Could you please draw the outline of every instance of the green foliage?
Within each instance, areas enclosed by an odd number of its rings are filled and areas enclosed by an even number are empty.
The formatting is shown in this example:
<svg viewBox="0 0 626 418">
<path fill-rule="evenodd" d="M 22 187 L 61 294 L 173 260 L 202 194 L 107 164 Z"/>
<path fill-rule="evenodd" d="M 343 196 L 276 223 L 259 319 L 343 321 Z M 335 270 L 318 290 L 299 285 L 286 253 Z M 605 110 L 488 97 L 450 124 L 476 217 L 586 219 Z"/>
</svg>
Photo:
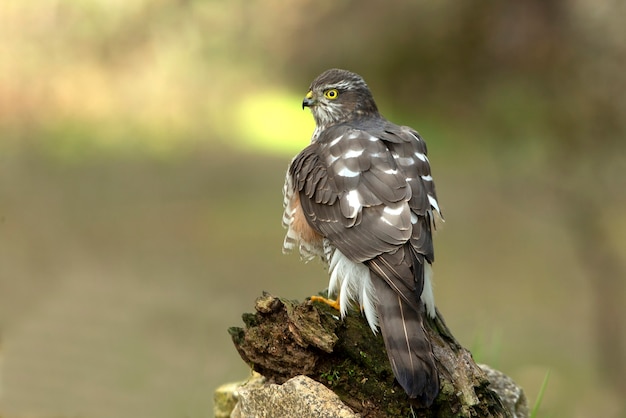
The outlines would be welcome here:
<svg viewBox="0 0 626 418">
<path fill-rule="evenodd" d="M 324 372 L 320 374 L 320 378 L 326 380 L 329 386 L 331 386 L 340 379 L 340 375 L 338 370 L 329 370 L 331 371 Z"/>
<path fill-rule="evenodd" d="M 545 392 L 546 391 L 550 373 L 550 369 L 546 373 L 542 383 L 534 405 L 530 415 L 530 418 L 538 418 L 538 414 Z"/>
</svg>

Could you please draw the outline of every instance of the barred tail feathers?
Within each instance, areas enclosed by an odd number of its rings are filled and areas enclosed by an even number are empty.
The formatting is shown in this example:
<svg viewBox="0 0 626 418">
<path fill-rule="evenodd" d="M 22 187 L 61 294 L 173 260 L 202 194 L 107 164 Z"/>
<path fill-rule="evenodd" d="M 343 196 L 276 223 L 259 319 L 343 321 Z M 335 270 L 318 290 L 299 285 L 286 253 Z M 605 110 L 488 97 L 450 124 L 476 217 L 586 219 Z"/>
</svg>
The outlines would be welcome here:
<svg viewBox="0 0 626 418">
<path fill-rule="evenodd" d="M 431 345 L 425 332 L 422 320 L 422 313 L 415 310 L 380 277 L 371 277 L 378 299 L 377 310 L 380 327 L 389 359 L 396 379 L 406 392 L 410 398 L 415 399 L 420 406 L 429 407 L 439 393 L 439 380 Z"/>
</svg>

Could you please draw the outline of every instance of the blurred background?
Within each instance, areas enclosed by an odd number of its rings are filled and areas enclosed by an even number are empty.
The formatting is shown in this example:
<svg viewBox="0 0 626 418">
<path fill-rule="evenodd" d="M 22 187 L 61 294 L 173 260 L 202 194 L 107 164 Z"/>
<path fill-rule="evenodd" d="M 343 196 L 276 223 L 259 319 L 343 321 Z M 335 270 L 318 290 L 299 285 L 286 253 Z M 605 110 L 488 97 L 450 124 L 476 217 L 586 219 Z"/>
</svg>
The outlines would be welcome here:
<svg viewBox="0 0 626 418">
<path fill-rule="evenodd" d="M 626 224 L 626 4 L 608 0 L 525 0 L 513 2 L 403 1 L 95 0 L 22 1 L 0 4 L 0 330 L 1 334 L 0 413 L 3 417 L 211 417 L 213 389 L 220 384 L 247 378 L 249 371 L 232 346 L 227 327 L 242 325 L 240 314 L 251 311 L 261 291 L 299 300 L 327 287 L 327 275 L 321 265 L 281 254 L 282 183 L 288 162 L 309 140 L 314 121 L 300 103 L 312 78 L 329 67 L 341 67 L 360 73 L 368 82 L 384 115 L 398 123 L 414 126 L 426 140 L 446 223 L 436 236 L 435 290 L 439 307 L 454 333 L 480 360 L 500 369 L 523 386 L 532 404 L 547 373 L 551 374 L 538 417 L 626 417 L 626 323 Z"/>
</svg>

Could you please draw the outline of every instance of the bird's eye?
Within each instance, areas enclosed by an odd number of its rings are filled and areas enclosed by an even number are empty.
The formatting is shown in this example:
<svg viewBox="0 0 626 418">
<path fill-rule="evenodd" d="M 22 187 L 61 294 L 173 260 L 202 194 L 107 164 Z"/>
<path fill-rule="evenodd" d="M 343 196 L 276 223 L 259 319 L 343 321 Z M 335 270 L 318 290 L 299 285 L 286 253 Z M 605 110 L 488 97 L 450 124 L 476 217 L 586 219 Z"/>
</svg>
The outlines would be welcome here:
<svg viewBox="0 0 626 418">
<path fill-rule="evenodd" d="M 338 96 L 338 91 L 335 89 L 325 90 L 324 95 L 325 97 L 332 100 L 336 99 Z"/>
</svg>

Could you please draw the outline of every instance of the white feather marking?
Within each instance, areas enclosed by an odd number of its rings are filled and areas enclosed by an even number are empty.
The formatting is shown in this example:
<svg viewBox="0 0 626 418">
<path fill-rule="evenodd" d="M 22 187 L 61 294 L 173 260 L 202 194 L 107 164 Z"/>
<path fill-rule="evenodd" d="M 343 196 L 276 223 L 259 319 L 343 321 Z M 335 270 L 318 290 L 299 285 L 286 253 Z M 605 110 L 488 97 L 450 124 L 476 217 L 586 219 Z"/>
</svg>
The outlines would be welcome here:
<svg viewBox="0 0 626 418">
<path fill-rule="evenodd" d="M 415 152 L 414 155 L 419 159 L 424 162 L 427 162 L 428 160 L 426 155 L 422 153 L 418 152 Z"/>
<path fill-rule="evenodd" d="M 342 318 L 347 314 L 347 310 L 350 300 L 355 300 L 356 298 L 354 297 L 355 285 L 356 284 L 354 280 L 348 280 L 347 278 L 343 278 L 341 282 L 341 286 L 339 294 L 340 311 Z"/>
<path fill-rule="evenodd" d="M 351 170 L 346 167 L 344 167 L 337 173 L 339 176 L 346 177 L 355 177 L 360 175 L 360 172 Z"/>
<path fill-rule="evenodd" d="M 410 131 L 407 132 L 414 137 L 419 143 L 420 139 L 420 138 L 412 132 Z"/>
<path fill-rule="evenodd" d="M 360 194 L 358 190 L 354 189 L 355 190 L 351 190 L 345 195 L 346 201 L 347 199 L 348 204 L 352 210 L 351 212 L 353 215 L 351 216 L 356 216 L 359 210 L 360 211 L 362 206 Z"/>
<path fill-rule="evenodd" d="M 421 176 L 422 180 L 430 182 L 431 181 L 433 181 L 433 179 L 431 175 L 425 175 Z"/>
<path fill-rule="evenodd" d="M 402 204 L 395 207 L 391 206 L 387 206 L 383 209 L 383 213 L 380 219 L 385 223 L 389 225 L 397 228 L 398 227 L 396 218 L 402 214 L 405 209 L 409 207 Z"/>
<path fill-rule="evenodd" d="M 418 218 L 417 214 L 415 214 L 412 210 L 411 213 L 411 222 L 412 224 L 416 224 L 418 222 Z"/>
<path fill-rule="evenodd" d="M 359 149 L 361 150 L 350 150 L 343 155 L 343 158 L 354 158 L 358 157 L 362 155 L 364 151 L 364 149 Z"/>
<path fill-rule="evenodd" d="M 427 196 L 430 204 L 439 214 L 440 212 L 440 211 L 437 200 L 432 196 L 430 194 Z"/>
<path fill-rule="evenodd" d="M 376 308 L 377 299 L 376 299 L 369 269 L 364 264 L 351 261 L 339 250 L 334 249 L 328 261 L 329 265 L 330 278 L 329 285 L 329 296 L 333 296 L 339 293 L 339 299 L 341 316 L 344 317 L 351 302 L 355 302 L 361 305 L 366 318 L 373 332 L 377 333 L 378 319 Z"/>
<path fill-rule="evenodd" d="M 415 160 L 411 157 L 400 157 L 400 156 L 397 152 L 393 151 L 391 152 L 392 156 L 400 165 L 409 166 L 414 164 Z"/>
<path fill-rule="evenodd" d="M 387 213 L 391 215 L 399 215 L 403 212 L 406 207 L 406 206 L 403 201 L 402 204 L 399 205 L 395 207 L 391 206 L 385 206 L 383 210 L 384 213 Z"/>
<path fill-rule="evenodd" d="M 374 333 L 375 334 L 377 333 L 378 319 L 376 307 L 377 301 L 371 278 L 369 274 L 369 268 L 367 274 L 367 279 L 363 281 L 361 291 L 361 295 L 360 299 L 362 304 L 362 308 L 369 325 Z"/>
<path fill-rule="evenodd" d="M 424 269 L 424 287 L 421 295 L 421 299 L 425 306 L 428 314 L 432 319 L 436 316 L 434 295 L 432 279 L 433 275 L 433 271 L 429 262 L 425 262 Z"/>
<path fill-rule="evenodd" d="M 339 142 L 345 137 L 342 136 L 340 136 L 336 138 L 332 141 L 331 141 L 329 145 L 332 146 L 336 145 Z"/>
<path fill-rule="evenodd" d="M 385 172 L 383 173 L 394 175 L 398 173 L 398 170 L 396 169 L 388 169 L 383 171 Z"/>
<path fill-rule="evenodd" d="M 339 252 L 335 250 L 328 254 L 327 252 L 327 260 L 329 260 L 329 268 L 330 276 L 328 289 L 329 297 L 333 295 L 338 293 L 341 286 L 339 275 L 339 269 L 336 267 L 342 257 L 337 253 Z"/>
</svg>

